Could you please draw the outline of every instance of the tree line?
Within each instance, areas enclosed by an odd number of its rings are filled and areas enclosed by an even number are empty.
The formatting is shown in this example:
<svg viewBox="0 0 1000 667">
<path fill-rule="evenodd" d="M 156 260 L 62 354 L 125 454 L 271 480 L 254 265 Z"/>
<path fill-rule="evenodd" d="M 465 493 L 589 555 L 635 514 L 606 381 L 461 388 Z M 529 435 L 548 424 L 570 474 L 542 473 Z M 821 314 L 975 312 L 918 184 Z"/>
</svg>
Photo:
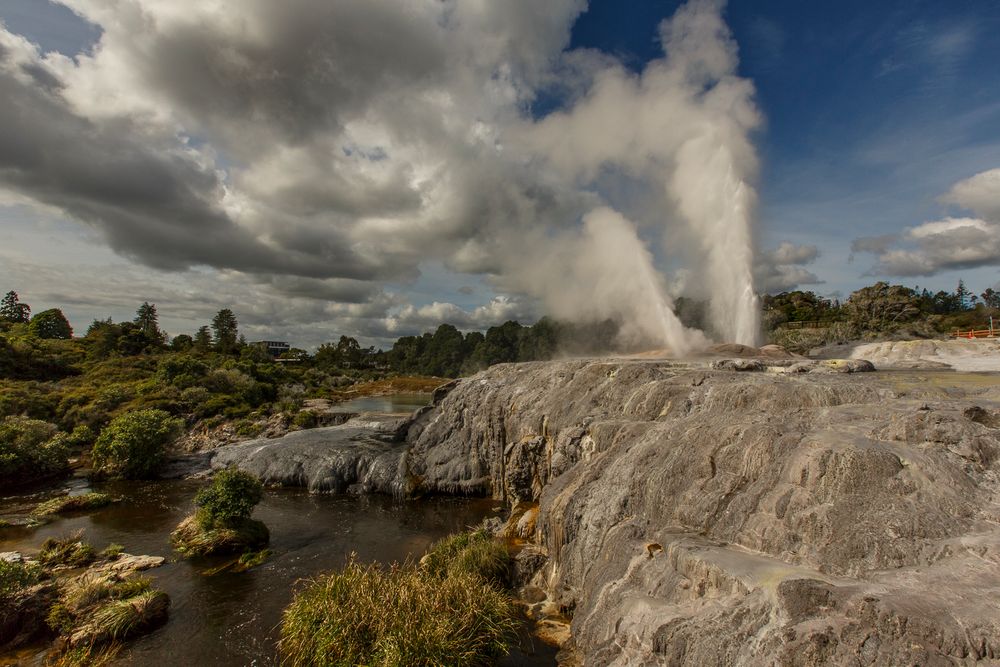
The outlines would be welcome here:
<svg viewBox="0 0 1000 667">
<path fill-rule="evenodd" d="M 288 349 L 281 357 L 329 372 L 337 370 L 388 372 L 446 377 L 470 374 L 497 363 L 545 360 L 560 354 L 583 354 L 615 351 L 618 325 L 611 320 L 586 324 L 564 323 L 545 317 L 529 327 L 512 320 L 486 330 L 463 332 L 447 322 L 426 333 L 399 337 L 388 350 L 363 347 L 356 338 L 343 335 L 335 342 L 324 343 L 311 355 L 299 348 Z M 814 323 L 818 325 L 845 325 L 853 335 L 888 332 L 910 324 L 921 334 L 930 335 L 963 326 L 984 327 L 990 314 L 1000 314 L 1000 293 L 989 287 L 976 296 L 961 280 L 954 291 L 936 291 L 881 282 L 856 290 L 844 301 L 801 290 L 762 295 L 763 327 L 766 336 L 783 342 L 779 333 L 793 323 Z M 90 357 L 98 359 L 168 351 L 216 354 L 259 362 L 272 361 L 265 348 L 248 343 L 240 333 L 237 317 L 229 307 L 219 310 L 209 323 L 202 326 L 192 335 L 182 334 L 170 338 L 160 327 L 156 304 L 143 302 L 132 321 L 93 320 L 84 336 Z M 32 316 L 30 306 L 20 300 L 17 292 L 9 291 L 0 302 L 0 333 L 18 330 L 41 339 L 71 339 L 74 331 L 60 308 L 48 309 Z M 706 303 L 680 297 L 674 308 L 686 326 L 706 328 Z"/>
</svg>

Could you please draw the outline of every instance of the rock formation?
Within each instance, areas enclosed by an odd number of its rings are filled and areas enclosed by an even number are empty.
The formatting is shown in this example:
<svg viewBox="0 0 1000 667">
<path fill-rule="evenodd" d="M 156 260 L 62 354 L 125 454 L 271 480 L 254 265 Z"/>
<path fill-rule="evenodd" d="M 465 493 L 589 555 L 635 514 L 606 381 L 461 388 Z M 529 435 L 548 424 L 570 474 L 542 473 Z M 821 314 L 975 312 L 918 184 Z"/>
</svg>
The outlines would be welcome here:
<svg viewBox="0 0 1000 667">
<path fill-rule="evenodd" d="M 931 381 L 923 375 L 821 372 L 746 372 L 710 369 L 709 365 L 645 361 L 575 360 L 498 366 L 465 381 L 411 425 L 401 479 L 415 492 L 487 494 L 520 508 L 538 506 L 528 577 L 549 598 L 543 607 L 572 614 L 572 653 L 585 665 L 690 665 L 953 664 L 1000 658 L 1000 468 L 1000 382 Z M 824 370 L 843 370 L 844 364 L 824 364 Z"/>
</svg>

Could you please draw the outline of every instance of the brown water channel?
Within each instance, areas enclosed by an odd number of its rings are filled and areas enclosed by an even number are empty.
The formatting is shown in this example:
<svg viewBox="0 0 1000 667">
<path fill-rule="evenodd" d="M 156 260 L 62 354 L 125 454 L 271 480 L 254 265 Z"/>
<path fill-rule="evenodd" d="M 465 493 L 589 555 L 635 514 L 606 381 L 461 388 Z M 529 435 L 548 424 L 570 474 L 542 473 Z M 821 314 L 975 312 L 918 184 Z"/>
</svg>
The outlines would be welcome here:
<svg viewBox="0 0 1000 667">
<path fill-rule="evenodd" d="M 148 572 L 155 586 L 168 593 L 171 599 L 169 621 L 156 631 L 129 644 L 119 664 L 156 665 L 267 665 L 280 663 L 275 648 L 282 610 L 290 600 L 297 580 L 342 566 L 353 552 L 360 561 L 386 563 L 420 556 L 433 541 L 478 522 L 498 509 L 491 500 L 442 498 L 402 501 L 383 496 L 362 497 L 309 494 L 299 490 L 268 491 L 253 515 L 269 526 L 273 556 L 262 565 L 240 574 L 226 571 L 212 574 L 222 561 L 204 560 L 177 560 L 169 544 L 169 533 L 193 508 L 192 498 L 203 483 L 184 481 L 160 481 L 156 482 L 99 484 L 93 488 L 121 497 L 123 501 L 91 513 L 63 518 L 34 529 L 15 527 L 0 528 L 0 551 L 36 552 L 44 539 L 83 530 L 85 539 L 99 549 L 110 543 L 121 543 L 129 553 L 167 556 L 169 563 Z M 24 514 L 29 507 L 68 487 L 75 494 L 91 489 L 85 478 L 77 478 L 44 492 L 0 499 L 0 517 Z M 537 645 L 543 654 L 530 656 L 519 651 L 503 662 L 509 665 L 553 665 L 552 652 Z M 25 664 L 42 664 L 40 653 Z"/>
</svg>

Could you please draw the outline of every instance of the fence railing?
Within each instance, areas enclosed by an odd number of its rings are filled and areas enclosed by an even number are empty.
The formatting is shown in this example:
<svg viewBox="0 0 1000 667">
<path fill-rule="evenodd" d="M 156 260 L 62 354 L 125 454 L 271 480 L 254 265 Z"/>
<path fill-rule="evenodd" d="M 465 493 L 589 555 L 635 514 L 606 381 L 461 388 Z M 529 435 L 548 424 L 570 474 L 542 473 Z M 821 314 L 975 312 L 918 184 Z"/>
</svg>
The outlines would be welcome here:
<svg viewBox="0 0 1000 667">
<path fill-rule="evenodd" d="M 999 334 L 1000 334 L 1000 330 L 988 329 L 962 331 L 957 329 L 952 334 L 953 337 L 958 338 L 966 338 L 970 339 L 981 338 L 992 338 Z"/>
<path fill-rule="evenodd" d="M 791 321 L 782 323 L 780 326 L 788 329 L 815 329 L 826 328 L 832 325 L 835 322 L 828 320 L 814 320 L 810 321 Z"/>
</svg>

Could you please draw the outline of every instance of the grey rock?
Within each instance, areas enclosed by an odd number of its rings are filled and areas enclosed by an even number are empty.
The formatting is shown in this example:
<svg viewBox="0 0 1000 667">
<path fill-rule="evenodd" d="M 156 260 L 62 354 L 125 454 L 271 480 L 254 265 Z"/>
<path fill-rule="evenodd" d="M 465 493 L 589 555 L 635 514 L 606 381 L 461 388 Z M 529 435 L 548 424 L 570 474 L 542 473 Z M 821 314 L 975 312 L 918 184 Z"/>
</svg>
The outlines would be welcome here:
<svg viewBox="0 0 1000 667">
<path fill-rule="evenodd" d="M 711 368 L 718 370 L 741 371 L 748 371 L 752 372 L 766 370 L 765 364 L 760 359 L 744 359 L 724 359 L 711 362 Z"/>
<path fill-rule="evenodd" d="M 415 492 L 482 493 L 509 503 L 539 501 L 536 537 L 528 571 L 545 561 L 531 581 L 545 590 L 550 608 L 572 611 L 572 652 L 587 665 L 692 665 L 957 664 L 1000 657 L 1000 434 L 991 421 L 1000 406 L 1000 384 L 957 378 L 944 390 L 921 374 L 856 374 L 871 364 L 820 364 L 828 373 L 737 373 L 652 361 L 571 360 L 497 366 L 466 380 L 410 426 L 402 471 Z"/>
<path fill-rule="evenodd" d="M 219 448 L 212 453 L 210 464 L 214 471 L 234 466 L 256 475 L 266 485 L 307 487 L 311 492 L 400 493 L 403 478 L 398 474 L 404 447 L 397 434 L 405 427 L 396 419 L 376 419 L 370 417 L 365 421 L 292 432 L 280 438 L 249 441 Z"/>
</svg>

